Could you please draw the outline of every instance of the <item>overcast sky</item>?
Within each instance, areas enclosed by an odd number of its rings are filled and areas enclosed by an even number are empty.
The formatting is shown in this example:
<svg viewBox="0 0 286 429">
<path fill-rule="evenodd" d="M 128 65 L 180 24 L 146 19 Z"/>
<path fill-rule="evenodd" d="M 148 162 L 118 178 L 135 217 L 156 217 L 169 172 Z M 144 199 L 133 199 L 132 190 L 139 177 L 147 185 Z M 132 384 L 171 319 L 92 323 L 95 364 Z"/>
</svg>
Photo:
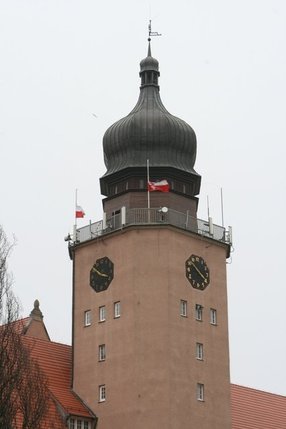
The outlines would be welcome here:
<svg viewBox="0 0 286 429">
<path fill-rule="evenodd" d="M 285 335 L 286 319 L 285 242 L 286 238 L 285 203 L 286 78 L 286 0 L 194 0 L 160 1 L 112 0 L 101 2 L 94 0 L 0 0 L 0 221 L 9 237 L 16 236 L 17 243 L 10 261 L 10 268 L 14 275 L 14 289 L 22 304 L 24 317 L 31 312 L 35 298 L 39 300 L 51 338 L 56 341 L 71 343 L 71 263 L 63 237 L 72 230 L 74 211 L 74 191 L 78 188 L 78 198 L 87 215 L 80 225 L 103 218 L 98 178 L 105 173 L 102 151 L 102 137 L 108 126 L 128 113 L 136 103 L 139 93 L 139 63 L 147 54 L 147 21 L 152 18 L 153 30 L 163 34 L 152 41 L 152 53 L 160 62 L 161 98 L 166 108 L 189 123 L 197 133 L 198 149 L 196 169 L 202 176 L 199 217 L 207 219 L 207 194 L 210 202 L 210 211 L 215 223 L 221 224 L 220 189 L 223 188 L 225 224 L 233 227 L 234 251 L 228 265 L 228 283 L 231 380 L 235 383 L 286 395 L 286 348 Z"/>
</svg>

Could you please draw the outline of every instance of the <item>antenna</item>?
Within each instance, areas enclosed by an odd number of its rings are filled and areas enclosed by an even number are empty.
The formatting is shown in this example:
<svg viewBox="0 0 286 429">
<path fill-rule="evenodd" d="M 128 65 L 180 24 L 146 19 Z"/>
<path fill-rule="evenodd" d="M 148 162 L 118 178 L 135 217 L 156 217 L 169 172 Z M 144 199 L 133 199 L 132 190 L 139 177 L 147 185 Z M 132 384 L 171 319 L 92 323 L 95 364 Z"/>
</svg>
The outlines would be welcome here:
<svg viewBox="0 0 286 429">
<path fill-rule="evenodd" d="M 223 202 L 223 190 L 221 187 L 221 194 L 220 192 L 221 198 L 221 211 L 222 225 L 224 228 L 224 217 Z"/>
<path fill-rule="evenodd" d="M 159 36 L 163 35 L 158 33 L 159 32 L 152 32 L 152 28 L 151 24 L 152 20 L 150 18 L 148 28 L 149 32 L 149 36 L 148 41 L 151 41 L 151 37 L 155 36 Z"/>
</svg>

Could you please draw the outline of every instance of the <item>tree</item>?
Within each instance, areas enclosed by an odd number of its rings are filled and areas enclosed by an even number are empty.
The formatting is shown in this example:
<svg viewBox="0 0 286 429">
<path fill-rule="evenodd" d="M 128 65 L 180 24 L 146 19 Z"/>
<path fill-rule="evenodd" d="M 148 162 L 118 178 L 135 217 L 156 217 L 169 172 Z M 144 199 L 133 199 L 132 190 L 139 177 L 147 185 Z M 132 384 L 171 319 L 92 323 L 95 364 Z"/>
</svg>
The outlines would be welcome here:
<svg viewBox="0 0 286 429">
<path fill-rule="evenodd" d="M 42 372 L 37 363 L 31 358 L 31 350 L 24 343 L 23 338 L 19 329 L 19 305 L 12 289 L 12 278 L 10 273 L 8 272 L 7 261 L 13 247 L 14 243 L 10 244 L 2 227 L 0 225 L 0 341 L 0 428 L 11 429 L 18 428 L 19 424 L 15 422 L 21 422 L 21 429 L 35 429 L 40 428 L 41 422 L 47 413 L 49 400 L 49 394 L 46 377 Z"/>
<path fill-rule="evenodd" d="M 21 377 L 17 381 L 15 392 L 17 406 L 17 410 L 21 417 L 22 425 L 22 429 L 36 429 L 41 427 L 41 423 L 48 410 L 48 402 L 49 398 L 47 380 L 40 368 L 37 362 L 32 359 L 30 355 L 30 349 L 26 347 L 22 349 L 22 354 L 21 358 L 23 363 L 23 372 Z"/>
</svg>

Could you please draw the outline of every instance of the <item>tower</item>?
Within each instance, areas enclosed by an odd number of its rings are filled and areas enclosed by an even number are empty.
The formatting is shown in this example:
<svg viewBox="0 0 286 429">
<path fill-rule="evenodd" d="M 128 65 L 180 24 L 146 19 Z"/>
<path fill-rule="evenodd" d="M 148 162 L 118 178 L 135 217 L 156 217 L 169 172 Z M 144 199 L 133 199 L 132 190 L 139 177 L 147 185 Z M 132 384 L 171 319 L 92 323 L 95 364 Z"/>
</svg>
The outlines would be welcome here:
<svg viewBox="0 0 286 429">
<path fill-rule="evenodd" d="M 88 404 L 98 417 L 98 429 L 157 429 L 161 427 L 176 429 L 196 428 L 231 429 L 226 274 L 226 262 L 230 249 L 229 235 L 224 228 L 196 218 L 201 177 L 194 169 L 196 154 L 196 137 L 192 128 L 184 121 L 170 114 L 165 108 L 160 97 L 158 81 L 160 75 L 158 61 L 151 56 L 150 40 L 147 57 L 140 64 L 141 87 L 138 101 L 131 113 L 108 128 L 103 139 L 104 157 L 107 171 L 100 180 L 104 213 L 103 220 L 77 230 L 70 251 L 73 262 L 73 389 Z M 147 192 L 147 159 L 149 164 L 150 181 L 167 180 L 170 192 Z"/>
</svg>

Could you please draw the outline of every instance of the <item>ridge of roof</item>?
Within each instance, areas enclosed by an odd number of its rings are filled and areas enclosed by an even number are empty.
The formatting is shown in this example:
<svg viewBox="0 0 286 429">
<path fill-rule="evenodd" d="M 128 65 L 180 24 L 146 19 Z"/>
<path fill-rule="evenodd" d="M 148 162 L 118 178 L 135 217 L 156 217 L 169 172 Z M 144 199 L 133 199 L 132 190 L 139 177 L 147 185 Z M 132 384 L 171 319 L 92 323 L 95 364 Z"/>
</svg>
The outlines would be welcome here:
<svg viewBox="0 0 286 429">
<path fill-rule="evenodd" d="M 13 328 L 16 333 L 21 334 L 25 332 L 25 331 L 28 327 L 30 322 L 31 322 L 31 318 L 29 316 L 24 318 L 18 319 L 9 323 L 9 325 Z M 5 326 L 7 324 L 5 324 L 1 326 Z"/>
<path fill-rule="evenodd" d="M 235 388 L 241 389 L 248 390 L 252 392 L 253 393 L 257 392 L 258 393 L 264 393 L 268 395 L 273 395 L 277 397 L 281 397 L 286 400 L 286 395 L 279 394 L 269 391 L 263 390 L 256 388 L 255 388 L 248 386 L 240 385 L 235 383 L 231 383 L 232 390 L 233 389 L 237 389 Z"/>
</svg>

